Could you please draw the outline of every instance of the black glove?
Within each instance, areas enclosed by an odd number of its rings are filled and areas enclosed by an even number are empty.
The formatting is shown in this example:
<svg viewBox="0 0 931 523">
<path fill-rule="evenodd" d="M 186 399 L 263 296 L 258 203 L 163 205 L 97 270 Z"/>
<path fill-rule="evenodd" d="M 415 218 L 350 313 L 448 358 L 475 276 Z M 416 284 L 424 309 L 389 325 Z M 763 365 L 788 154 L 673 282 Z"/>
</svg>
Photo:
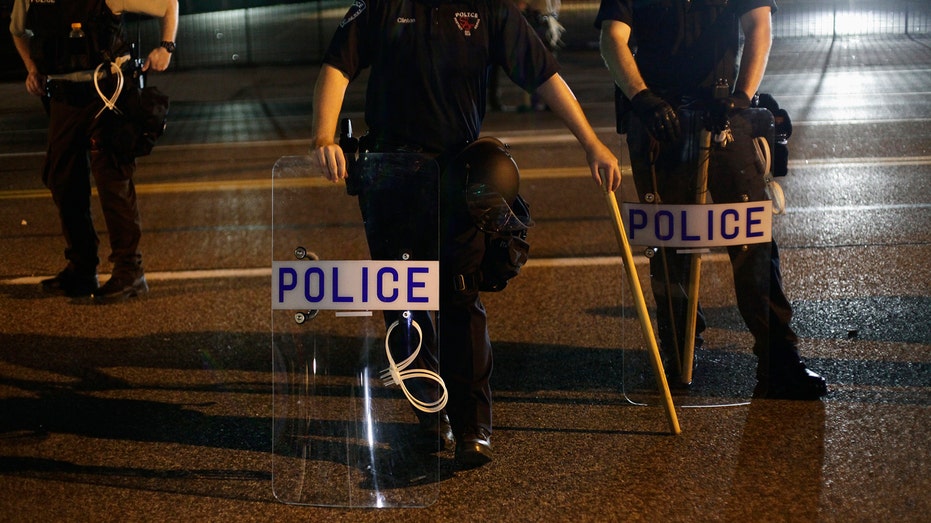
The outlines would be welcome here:
<svg viewBox="0 0 931 523">
<path fill-rule="evenodd" d="M 711 111 L 713 130 L 720 131 L 724 129 L 728 126 L 730 116 L 735 113 L 741 111 L 750 107 L 750 100 L 743 91 L 739 91 L 726 98 L 722 98 L 714 101 Z"/>
<path fill-rule="evenodd" d="M 647 89 L 645 89 L 634 96 L 631 101 L 634 112 L 652 137 L 660 142 L 676 142 L 680 136 L 680 124 L 676 112 L 667 102 Z"/>
</svg>

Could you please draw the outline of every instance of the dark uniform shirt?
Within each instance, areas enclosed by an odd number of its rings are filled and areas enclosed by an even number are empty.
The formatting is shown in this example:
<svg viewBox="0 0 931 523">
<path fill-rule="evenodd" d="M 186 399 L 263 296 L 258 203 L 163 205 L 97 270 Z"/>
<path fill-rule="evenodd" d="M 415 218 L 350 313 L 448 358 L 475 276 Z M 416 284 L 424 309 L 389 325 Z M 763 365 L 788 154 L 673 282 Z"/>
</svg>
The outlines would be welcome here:
<svg viewBox="0 0 931 523">
<path fill-rule="evenodd" d="M 30 55 L 43 75 L 56 74 L 93 69 L 101 63 L 112 61 L 130 51 L 130 44 L 125 35 L 121 17 L 113 14 L 104 0 L 73 0 L 69 2 L 33 2 L 29 4 L 23 26 L 34 34 L 29 40 Z M 75 22 L 81 24 L 81 38 L 72 38 L 72 26 Z"/>
<path fill-rule="evenodd" d="M 514 82 L 530 92 L 558 72 L 558 65 L 513 4 L 507 0 L 438 1 L 420 0 L 356 0 L 336 31 L 324 60 L 354 79 L 367 67 L 371 68 L 366 100 L 366 124 L 378 141 L 390 144 L 422 147 L 425 151 L 440 152 L 461 146 L 477 138 L 485 112 L 488 73 L 493 66 L 501 65 Z"/>
<path fill-rule="evenodd" d="M 636 63 L 647 86 L 668 100 L 673 100 L 684 96 L 705 97 L 711 95 L 711 89 L 718 79 L 726 79 L 732 88 L 736 77 L 736 56 L 739 45 L 739 17 L 756 8 L 768 6 L 775 12 L 776 7 L 773 0 L 602 0 L 594 25 L 599 29 L 605 20 L 621 21 L 631 27 L 631 45 L 635 47 Z"/>
</svg>

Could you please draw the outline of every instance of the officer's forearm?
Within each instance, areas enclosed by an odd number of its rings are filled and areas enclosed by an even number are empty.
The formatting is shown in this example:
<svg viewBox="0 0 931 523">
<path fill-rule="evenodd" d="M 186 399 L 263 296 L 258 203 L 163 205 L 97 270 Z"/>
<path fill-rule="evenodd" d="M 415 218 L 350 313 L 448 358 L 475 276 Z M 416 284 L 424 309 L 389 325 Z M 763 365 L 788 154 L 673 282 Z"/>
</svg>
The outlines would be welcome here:
<svg viewBox="0 0 931 523">
<path fill-rule="evenodd" d="M 171 0 L 167 2 L 167 10 L 161 18 L 161 25 L 162 41 L 175 41 L 177 35 L 177 31 L 179 14 L 179 6 L 177 0 Z"/>
<path fill-rule="evenodd" d="M 602 57 L 615 83 L 629 99 L 633 98 L 636 94 L 644 90 L 647 86 L 640 73 L 628 44 L 631 30 L 629 26 L 621 22 L 613 21 L 605 21 L 602 26 L 600 37 L 600 48 Z"/>
<path fill-rule="evenodd" d="M 33 74 L 38 74 L 38 68 L 34 61 L 31 58 L 29 47 L 29 40 L 27 37 L 13 36 L 14 45 L 25 66 L 28 73 Z"/>
<path fill-rule="evenodd" d="M 595 182 L 612 191 L 616 190 L 620 184 L 621 175 L 617 159 L 611 152 L 598 138 L 586 117 L 578 101 L 560 75 L 555 74 L 537 89 L 537 92 L 554 113 L 560 118 L 582 146 L 586 153 L 586 158 Z"/>
<path fill-rule="evenodd" d="M 32 60 L 29 48 L 29 41 L 27 37 L 17 36 L 13 37 L 14 44 L 27 70 L 27 76 L 25 82 L 25 89 L 31 94 L 41 97 L 46 95 L 45 86 L 45 76 L 39 72 L 37 64 Z"/>
<path fill-rule="evenodd" d="M 313 99 L 312 132 L 312 147 L 320 147 L 334 143 L 340 113 L 349 79 L 343 72 L 330 65 L 323 64 L 316 82 Z"/>
<path fill-rule="evenodd" d="M 745 37 L 745 41 L 740 63 L 739 73 L 735 85 L 735 91 L 743 91 L 751 99 L 759 88 L 765 71 L 772 42 L 772 31 L 770 7 L 762 7 L 750 11 L 741 17 L 741 26 Z"/>
<path fill-rule="evenodd" d="M 578 140 L 583 147 L 588 148 L 598 141 L 596 134 L 590 125 L 572 91 L 559 74 L 554 74 L 538 88 L 537 92 L 554 114 L 562 120 L 567 127 Z"/>
</svg>

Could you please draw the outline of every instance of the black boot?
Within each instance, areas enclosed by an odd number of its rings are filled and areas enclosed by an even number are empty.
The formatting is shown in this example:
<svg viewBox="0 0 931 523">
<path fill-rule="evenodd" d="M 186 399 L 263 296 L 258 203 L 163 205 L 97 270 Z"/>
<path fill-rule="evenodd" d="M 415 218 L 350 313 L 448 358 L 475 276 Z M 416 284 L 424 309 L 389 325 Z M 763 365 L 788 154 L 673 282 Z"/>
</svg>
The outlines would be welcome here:
<svg viewBox="0 0 931 523">
<path fill-rule="evenodd" d="M 98 290 L 98 278 L 96 273 L 81 274 L 69 266 L 53 278 L 44 279 L 40 282 L 43 290 L 49 293 L 63 295 L 69 297 L 86 297 L 91 295 Z"/>
<path fill-rule="evenodd" d="M 753 395 L 756 398 L 810 401 L 817 400 L 826 395 L 828 391 L 825 379 L 808 369 L 801 362 L 796 365 L 776 370 L 770 370 L 768 374 L 760 377 Z"/>
</svg>

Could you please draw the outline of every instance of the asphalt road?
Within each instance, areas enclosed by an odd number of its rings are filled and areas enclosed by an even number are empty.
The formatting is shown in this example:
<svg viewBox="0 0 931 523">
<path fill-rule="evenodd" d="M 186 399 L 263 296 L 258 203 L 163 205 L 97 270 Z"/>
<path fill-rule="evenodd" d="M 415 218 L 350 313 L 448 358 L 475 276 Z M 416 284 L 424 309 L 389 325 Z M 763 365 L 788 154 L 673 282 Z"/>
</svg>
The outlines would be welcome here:
<svg viewBox="0 0 931 523">
<path fill-rule="evenodd" d="M 273 232 L 271 169 L 278 157 L 307 153 L 314 68 L 260 68 L 171 72 L 150 79 L 174 99 L 168 132 L 151 156 L 140 159 L 137 180 L 143 216 L 143 249 L 151 294 L 114 307 L 42 295 L 37 281 L 60 270 L 62 245 L 53 204 L 39 181 L 45 115 L 19 84 L 0 84 L 0 311 L 0 521 L 363 520 L 648 520 L 923 521 L 931 509 L 928 430 L 931 375 L 931 45 L 929 40 L 852 38 L 844 40 L 777 40 L 764 86 L 794 118 L 789 177 L 780 180 L 790 207 L 773 225 L 805 358 L 829 380 L 831 392 L 822 403 L 750 401 L 753 361 L 735 307 L 726 261 L 714 251 L 706 256 L 702 296 L 713 322 L 691 394 L 675 397 L 682 434 L 672 437 L 655 393 L 638 388 L 644 370 L 636 355 L 642 345 L 603 196 L 586 173 L 583 153 L 550 113 L 493 113 L 483 131 L 510 144 L 522 170 L 522 191 L 535 212 L 530 264 L 504 293 L 486 295 L 495 350 L 495 462 L 475 471 L 457 471 L 448 455 L 438 456 L 438 479 L 417 495 L 429 508 L 388 510 L 328 509 L 281 504 L 272 495 L 271 321 L 269 287 Z M 611 84 L 596 52 L 564 53 L 564 74 L 602 138 L 627 163 L 614 127 Z M 341 188 L 314 182 L 308 192 L 350 228 L 357 209 Z M 361 122 L 361 85 L 353 86 L 344 113 Z M 519 103 L 519 94 L 508 90 L 505 102 Z M 632 194 L 629 177 L 618 197 Z M 98 219 L 105 259 L 106 230 Z M 404 500 L 404 488 L 389 491 Z"/>
</svg>

